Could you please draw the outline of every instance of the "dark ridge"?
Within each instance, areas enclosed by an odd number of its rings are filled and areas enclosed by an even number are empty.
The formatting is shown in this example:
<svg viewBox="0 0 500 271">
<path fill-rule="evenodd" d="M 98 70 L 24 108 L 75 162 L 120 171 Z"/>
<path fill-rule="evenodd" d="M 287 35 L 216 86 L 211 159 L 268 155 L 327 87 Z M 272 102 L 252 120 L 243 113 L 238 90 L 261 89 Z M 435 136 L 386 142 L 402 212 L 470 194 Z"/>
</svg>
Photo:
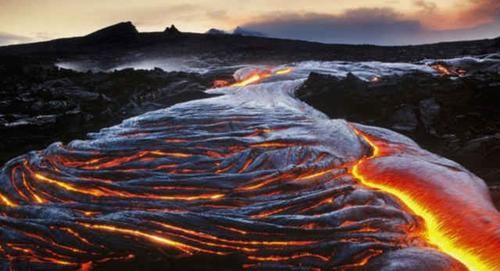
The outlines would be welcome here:
<svg viewBox="0 0 500 271">
<path fill-rule="evenodd" d="M 115 59 L 122 59 L 128 56 L 139 55 L 146 57 L 160 57 L 204 55 L 209 58 L 216 58 L 228 64 L 239 62 L 264 62 L 268 64 L 308 60 L 378 61 L 395 62 L 415 61 L 427 58 L 448 58 L 466 55 L 477 55 L 491 53 L 500 51 L 500 39 L 489 39 L 470 41 L 447 42 L 412 46 L 386 46 L 364 45 L 329 44 L 313 42 L 241 35 L 222 35 L 187 33 L 180 33 L 174 25 L 161 32 L 138 33 L 136 28 L 130 22 L 113 25 L 83 37 L 59 39 L 50 41 L 0 47 L 0 57 L 12 56 L 21 57 L 29 57 L 37 59 L 65 60 L 84 59 L 98 62 L 109 63 Z"/>
<path fill-rule="evenodd" d="M 209 29 L 206 33 L 206 34 L 213 35 L 220 35 L 229 34 L 224 31 L 219 29 L 213 28 Z"/>
<path fill-rule="evenodd" d="M 86 36 L 84 36 L 85 41 L 97 43 L 102 42 L 119 42 L 128 40 L 133 39 L 137 37 L 139 32 L 134 25 L 130 22 L 123 22 L 101 29 Z"/>
<path fill-rule="evenodd" d="M 267 35 L 263 33 L 256 31 L 240 27 L 239 25 L 233 32 L 233 34 L 237 35 L 246 36 L 263 37 L 267 37 Z"/>
<path fill-rule="evenodd" d="M 178 35 L 182 33 L 175 27 L 176 26 L 172 24 L 170 27 L 166 27 L 166 30 L 165 28 L 164 33 L 168 34 L 169 35 Z"/>
</svg>

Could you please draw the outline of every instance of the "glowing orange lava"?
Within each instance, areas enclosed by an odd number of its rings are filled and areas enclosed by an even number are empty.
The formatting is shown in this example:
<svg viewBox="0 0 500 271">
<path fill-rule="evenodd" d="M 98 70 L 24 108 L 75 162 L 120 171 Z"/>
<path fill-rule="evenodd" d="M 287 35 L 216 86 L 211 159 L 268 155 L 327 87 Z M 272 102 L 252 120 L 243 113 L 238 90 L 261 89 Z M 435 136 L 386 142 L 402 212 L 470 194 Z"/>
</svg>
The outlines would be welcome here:
<svg viewBox="0 0 500 271">
<path fill-rule="evenodd" d="M 382 170 L 376 160 L 396 154 L 395 150 L 386 146 L 383 142 L 355 128 L 355 132 L 369 144 L 373 151 L 371 156 L 360 160 L 351 170 L 352 175 L 365 185 L 392 195 L 401 201 L 413 213 L 422 218 L 426 227 L 426 238 L 430 244 L 461 262 L 471 271 L 490 271 L 500 269 L 500 257 L 498 257 L 498 250 L 500 246 L 500 219 L 498 213 L 482 192 L 477 190 L 458 179 L 449 185 L 455 186 L 454 191 L 446 193 L 446 183 L 450 182 L 449 176 L 439 176 L 440 172 L 426 172 L 427 168 L 419 172 L 419 168 L 411 170 L 408 168 L 416 165 L 400 168 L 388 166 Z M 452 193 L 460 190 L 465 196 L 459 197 Z M 434 178 L 433 182 L 427 182 L 426 178 Z M 412 159 L 404 162 L 412 163 Z"/>
<path fill-rule="evenodd" d="M 447 76 L 464 76 L 466 72 L 465 70 L 460 68 L 454 69 L 443 64 L 436 63 L 431 65 L 430 65 L 433 69 L 439 73 L 439 74 Z"/>
<path fill-rule="evenodd" d="M 236 82 L 232 84 L 225 80 L 214 80 L 213 86 L 217 88 L 220 87 L 232 86 L 235 87 L 241 87 L 257 83 L 267 78 L 271 77 L 275 75 L 285 75 L 291 73 L 293 68 L 287 67 L 276 70 L 266 69 L 260 70 L 262 69 L 257 69 L 251 72 L 247 75 L 245 79 Z"/>
</svg>

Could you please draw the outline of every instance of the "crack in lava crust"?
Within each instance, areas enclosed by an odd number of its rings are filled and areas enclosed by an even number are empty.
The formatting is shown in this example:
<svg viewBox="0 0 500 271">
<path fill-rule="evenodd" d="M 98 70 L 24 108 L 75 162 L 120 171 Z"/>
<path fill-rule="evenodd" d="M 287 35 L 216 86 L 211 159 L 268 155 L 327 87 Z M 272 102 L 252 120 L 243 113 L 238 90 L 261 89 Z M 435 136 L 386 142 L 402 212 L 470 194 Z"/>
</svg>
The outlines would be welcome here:
<svg viewBox="0 0 500 271">
<path fill-rule="evenodd" d="M 89 140 L 71 142 L 68 146 L 56 143 L 41 151 L 32 152 L 9 161 L 3 168 L 0 177 L 1 208 L 0 213 L 0 266 L 5 270 L 154 270 L 466 270 L 465 266 L 445 253 L 427 238 L 425 223 L 397 198 L 382 190 L 373 189 L 354 177 L 351 168 L 358 166 L 360 173 L 370 172 L 375 178 L 378 171 L 376 160 L 361 164 L 372 151 L 361 132 L 389 141 L 381 150 L 406 153 L 440 168 L 441 173 L 462 174 L 462 181 L 478 188 L 474 195 L 464 195 L 464 207 L 477 206 L 477 211 L 489 210 L 494 217 L 481 183 L 456 164 L 421 151 L 414 143 L 396 134 L 374 128 L 351 125 L 342 120 L 332 120 L 297 100 L 290 93 L 303 82 L 299 80 L 225 89 L 225 96 L 186 103 L 133 118 L 91 136 Z M 430 187 L 427 193 L 438 197 L 442 191 Z M 398 155 L 392 155 L 394 165 L 402 164 Z M 426 163 L 419 171 L 430 174 Z M 429 184 L 435 181 L 427 174 Z M 455 203 L 455 196 L 446 207 Z M 482 231 L 477 224 L 473 230 Z M 390 171 L 400 175 L 396 168 Z"/>
</svg>

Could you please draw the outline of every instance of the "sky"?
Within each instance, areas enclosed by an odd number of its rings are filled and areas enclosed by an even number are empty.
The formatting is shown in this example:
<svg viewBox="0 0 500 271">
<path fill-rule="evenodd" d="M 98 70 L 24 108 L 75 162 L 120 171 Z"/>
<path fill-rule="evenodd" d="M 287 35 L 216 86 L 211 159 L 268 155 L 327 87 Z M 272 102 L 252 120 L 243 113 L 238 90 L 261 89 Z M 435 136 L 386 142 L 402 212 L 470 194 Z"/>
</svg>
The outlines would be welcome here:
<svg viewBox="0 0 500 271">
<path fill-rule="evenodd" d="M 224 0 L 87 0 L 0 0 L 0 44 L 8 44 L 21 43 L 84 35 L 117 22 L 132 21 L 140 31 L 161 31 L 167 26 L 174 23 L 180 31 L 193 32 L 205 32 L 212 27 L 229 31 L 239 26 L 275 37 L 310 40 L 329 43 L 380 44 L 384 45 L 415 44 L 441 41 L 489 38 L 500 36 L 500 0 L 312 0 L 248 0 L 244 1 Z"/>
</svg>

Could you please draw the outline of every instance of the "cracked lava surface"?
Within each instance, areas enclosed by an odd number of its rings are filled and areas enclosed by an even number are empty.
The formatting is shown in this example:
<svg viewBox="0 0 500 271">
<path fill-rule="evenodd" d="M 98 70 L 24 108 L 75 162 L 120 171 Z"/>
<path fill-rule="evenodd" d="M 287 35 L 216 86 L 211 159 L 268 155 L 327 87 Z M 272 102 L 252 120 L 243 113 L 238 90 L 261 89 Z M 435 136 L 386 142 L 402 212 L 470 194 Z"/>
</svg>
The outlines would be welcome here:
<svg viewBox="0 0 500 271">
<path fill-rule="evenodd" d="M 304 80 L 290 80 L 247 85 L 262 80 L 253 74 L 246 79 L 213 92 L 225 94 L 219 97 L 189 102 L 139 116 L 91 135 L 88 140 L 76 140 L 66 145 L 55 143 L 44 150 L 32 152 L 9 161 L 0 172 L 0 265 L 2 270 L 149 270 L 500 270 L 500 215 L 491 203 L 486 185 L 458 164 L 422 150 L 410 139 L 388 130 L 330 119 L 295 98 L 292 93 Z M 291 70 L 265 72 L 264 78 L 285 75 Z"/>
</svg>

